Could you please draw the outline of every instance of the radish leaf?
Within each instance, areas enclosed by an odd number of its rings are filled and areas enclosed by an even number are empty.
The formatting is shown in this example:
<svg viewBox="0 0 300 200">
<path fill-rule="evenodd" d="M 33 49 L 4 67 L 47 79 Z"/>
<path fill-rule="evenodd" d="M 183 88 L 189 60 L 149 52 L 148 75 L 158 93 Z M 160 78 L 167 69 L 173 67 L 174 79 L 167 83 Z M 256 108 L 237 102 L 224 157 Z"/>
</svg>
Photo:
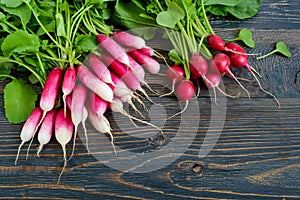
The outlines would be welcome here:
<svg viewBox="0 0 300 200">
<path fill-rule="evenodd" d="M 171 2 L 168 4 L 168 8 L 167 11 L 163 11 L 158 14 L 156 20 L 159 25 L 164 26 L 170 28 L 174 28 L 176 24 L 179 20 L 184 18 L 185 14 L 184 10 L 181 9 L 176 2 Z"/>
<path fill-rule="evenodd" d="M 24 80 L 20 79 L 14 79 L 4 87 L 4 105 L 6 116 L 7 117 L 9 122 L 12 123 L 19 123 L 25 121 L 35 107 L 35 102 L 37 99 L 37 95 L 34 89 L 33 89 L 29 86 L 25 84 Z"/>
<path fill-rule="evenodd" d="M 276 49 L 275 49 L 272 51 L 266 54 L 256 58 L 258 60 L 266 57 L 271 55 L 275 53 L 280 53 L 287 57 L 291 57 L 292 56 L 290 51 L 288 49 L 286 45 L 283 41 L 280 41 L 276 43 Z"/>
<path fill-rule="evenodd" d="M 17 53 L 19 54 L 27 52 L 38 52 L 39 50 L 40 44 L 38 36 L 31 34 L 28 33 L 22 30 L 17 30 L 12 34 L 7 36 L 4 40 L 1 46 L 1 49 L 3 53 L 6 57 L 10 57 L 12 53 Z"/>
</svg>

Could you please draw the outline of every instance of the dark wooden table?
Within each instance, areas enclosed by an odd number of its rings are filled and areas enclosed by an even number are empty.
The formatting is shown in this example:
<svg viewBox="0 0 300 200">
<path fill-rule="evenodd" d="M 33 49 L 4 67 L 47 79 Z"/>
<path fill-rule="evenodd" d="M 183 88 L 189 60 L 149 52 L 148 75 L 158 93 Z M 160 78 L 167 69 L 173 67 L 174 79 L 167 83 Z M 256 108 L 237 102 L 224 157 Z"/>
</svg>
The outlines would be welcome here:
<svg viewBox="0 0 300 200">
<path fill-rule="evenodd" d="M 18 164 L 14 165 L 17 148 L 20 142 L 19 135 L 21 125 L 10 125 L 5 118 L 3 106 L 0 110 L 0 198 L 13 199 L 17 198 L 38 199 L 44 198 L 67 199 L 75 198 L 98 199 L 126 198 L 143 199 L 165 199 L 169 198 L 188 199 L 300 199 L 300 73 L 300 39 L 300 11 L 299 0 L 263 0 L 263 7 L 256 17 L 243 21 L 214 19 L 212 24 L 218 33 L 228 38 L 233 37 L 241 27 L 246 27 L 252 29 L 257 46 L 253 49 L 247 49 L 253 53 L 266 53 L 274 48 L 275 42 L 283 40 L 292 52 L 292 58 L 286 58 L 279 55 L 274 55 L 259 61 L 251 58 L 250 63 L 264 76 L 261 80 L 264 87 L 278 97 L 281 103 L 281 108 L 277 108 L 272 98 L 259 90 L 257 84 L 244 82 L 252 97 L 248 99 L 244 94 L 238 99 L 227 98 L 227 110 L 217 109 L 221 118 L 213 117 L 211 98 L 205 90 L 199 98 L 193 101 L 198 110 L 189 110 L 186 115 L 168 120 L 162 128 L 169 138 L 166 142 L 156 135 L 156 131 L 149 127 L 139 129 L 128 127 L 128 121 L 115 115 L 107 114 L 111 121 L 116 145 L 120 149 L 117 156 L 111 155 L 111 147 L 108 140 L 91 140 L 98 137 L 89 126 L 92 155 L 87 154 L 83 136 L 78 137 L 75 155 L 68 163 L 60 184 L 55 184 L 63 165 L 63 159 L 61 149 L 54 138 L 45 148 L 40 159 L 34 154 L 39 142 L 34 140 L 28 159 L 25 159 L 27 144 L 22 150 Z M 222 115 L 226 111 L 224 126 L 219 137 L 206 138 L 208 129 L 217 134 L 217 128 L 209 127 L 211 121 L 222 125 Z M 166 115 L 161 108 L 167 108 L 167 104 L 163 107 L 151 107 L 153 117 L 152 122 L 158 125 Z M 227 93 L 242 92 L 234 81 L 228 78 L 223 78 Z M 153 99 L 162 104 L 176 102 L 173 97 L 162 98 L 152 95 Z M 213 147 L 209 154 L 203 157 L 199 156 L 199 149 Z M 177 106 L 170 106 L 169 110 L 174 112 L 180 108 Z M 171 141 L 179 138 L 180 142 L 172 146 Z M 162 152 L 153 157 L 145 158 L 155 152 Z M 133 153 L 126 156 L 120 156 L 125 151 Z M 69 155 L 72 147 L 70 143 L 67 147 Z M 191 126 L 199 119 L 199 126 Z M 3 93 L 1 94 L 1 105 L 3 105 Z M 176 135 L 180 128 L 182 128 L 180 135 Z M 129 165 L 127 172 L 122 169 Z M 4 84 L 0 84 L 1 92 Z M 241 76 L 246 73 L 237 73 Z M 130 173 L 138 171 L 143 173 Z M 164 146 L 169 147 L 165 151 Z"/>
</svg>

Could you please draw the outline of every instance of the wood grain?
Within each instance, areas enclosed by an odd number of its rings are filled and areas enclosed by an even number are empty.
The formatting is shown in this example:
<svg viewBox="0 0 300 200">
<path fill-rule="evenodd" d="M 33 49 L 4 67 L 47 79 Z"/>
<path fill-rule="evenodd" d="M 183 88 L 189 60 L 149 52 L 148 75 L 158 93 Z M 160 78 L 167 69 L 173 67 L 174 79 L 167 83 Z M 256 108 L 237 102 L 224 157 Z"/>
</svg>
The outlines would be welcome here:
<svg viewBox="0 0 300 200">
<path fill-rule="evenodd" d="M 5 117 L 3 106 L 0 107 L 0 199 L 40 199 L 44 198 L 59 199 L 117 199 L 121 198 L 134 199 L 287 199 L 300 199 L 300 98 L 300 75 L 296 76 L 300 69 L 300 51 L 299 2 L 288 0 L 273 1 L 264 0 L 262 9 L 257 16 L 245 21 L 227 20 L 217 18 L 212 22 L 218 33 L 227 38 L 232 38 L 242 26 L 252 29 L 257 46 L 253 49 L 246 50 L 253 53 L 265 53 L 273 49 L 276 41 L 282 40 L 286 42 L 293 55 L 290 59 L 277 55 L 258 61 L 251 57 L 250 63 L 263 75 L 261 82 L 266 89 L 278 96 L 281 106 L 278 110 L 272 98 L 260 91 L 256 83 L 241 82 L 249 89 L 252 99 L 248 98 L 232 79 L 224 78 L 225 91 L 231 94 L 241 92 L 241 98 L 235 99 L 227 98 L 226 115 L 222 131 L 210 153 L 204 157 L 199 156 L 200 148 L 209 148 L 212 143 L 203 143 L 212 118 L 213 98 L 205 88 L 201 92 L 201 96 L 193 101 L 198 109 L 192 109 L 185 115 L 180 115 L 168 120 L 164 119 L 181 110 L 174 96 L 160 98 L 156 95 L 151 95 L 154 101 L 165 106 L 161 106 L 146 103 L 151 112 L 143 111 L 148 120 L 162 128 L 168 139 L 162 138 L 154 128 L 137 123 L 144 128 L 134 128 L 126 118 L 110 113 L 106 114 L 111 122 L 119 156 L 127 150 L 141 156 L 156 152 L 163 152 L 156 157 L 135 163 L 132 155 L 122 157 L 114 156 L 108 137 L 101 137 L 88 125 L 92 154 L 88 154 L 82 134 L 78 138 L 74 157 L 70 160 L 61 180 L 61 184 L 55 184 L 63 165 L 62 150 L 54 139 L 45 147 L 40 158 L 35 155 L 38 144 L 34 140 L 28 159 L 25 159 L 27 144 L 23 148 L 17 165 L 14 164 L 17 148 L 20 142 L 19 135 L 22 124 L 10 125 Z M 159 169 L 151 172 L 143 173 L 134 173 L 119 171 L 111 167 L 112 164 L 127 163 L 131 164 L 131 169 L 147 169 L 154 163 Z M 183 120 L 196 123 L 199 116 L 199 126 L 182 127 L 181 143 L 165 152 L 163 148 L 176 139 L 180 124 Z M 162 76 L 149 77 L 152 88 L 162 91 Z M 194 133 L 195 137 L 183 153 L 175 150 L 183 149 Z M 237 73 L 238 77 L 251 78 L 245 71 Z M 2 92 L 5 82 L 0 84 L 1 93 L 0 104 L 3 105 L 3 96 Z M 217 113 L 224 114 L 224 108 L 217 108 Z M 68 154 L 70 156 L 72 145 L 68 144 Z M 216 122 L 223 119 L 220 115 Z M 213 143 L 214 138 L 209 139 Z M 129 110 L 132 115 L 136 114 Z"/>
</svg>

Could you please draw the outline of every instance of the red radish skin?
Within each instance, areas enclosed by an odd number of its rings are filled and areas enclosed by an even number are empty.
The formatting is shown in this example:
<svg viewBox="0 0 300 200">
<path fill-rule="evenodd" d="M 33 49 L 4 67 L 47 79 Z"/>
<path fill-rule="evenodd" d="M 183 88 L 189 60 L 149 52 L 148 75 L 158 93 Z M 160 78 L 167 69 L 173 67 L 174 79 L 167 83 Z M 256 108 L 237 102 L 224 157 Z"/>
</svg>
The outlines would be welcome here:
<svg viewBox="0 0 300 200">
<path fill-rule="evenodd" d="M 221 77 L 220 74 L 209 73 L 206 77 L 210 82 L 205 82 L 206 86 L 210 89 L 213 88 L 218 87 L 221 81 Z"/>
<path fill-rule="evenodd" d="M 145 41 L 144 39 L 138 36 L 130 34 L 130 33 L 124 31 L 120 31 L 118 32 L 114 32 L 112 35 L 113 40 L 114 40 L 120 44 L 126 46 L 124 47 L 129 47 L 137 49 L 140 49 L 146 46 Z"/>
<path fill-rule="evenodd" d="M 63 151 L 64 163 L 62 170 L 58 178 L 58 184 L 64 171 L 67 164 L 66 145 L 71 141 L 73 134 L 74 129 L 69 110 L 67 110 L 66 115 L 65 117 L 64 114 L 64 110 L 62 109 L 60 109 L 57 114 L 55 120 L 55 137 L 61 146 Z"/>
<path fill-rule="evenodd" d="M 128 66 L 130 66 L 129 60 L 126 53 L 118 43 L 116 42 L 111 38 L 103 34 L 98 34 L 97 37 L 97 41 L 103 48 L 106 51 L 115 59 L 116 59 L 120 62 Z"/>
<path fill-rule="evenodd" d="M 66 113 L 66 96 L 70 94 L 74 88 L 76 83 L 76 71 L 73 65 L 72 65 L 65 71 L 62 83 L 63 100 L 64 106 L 64 110 Z"/>
<path fill-rule="evenodd" d="M 218 51 L 224 51 L 225 49 L 225 44 L 223 40 L 220 36 L 213 34 L 214 35 L 209 35 L 207 38 L 208 46 L 212 49 Z"/>
<path fill-rule="evenodd" d="M 98 115 L 104 115 L 105 111 L 106 112 L 108 105 L 108 103 L 96 94 L 94 92 L 90 92 L 89 95 L 89 104 L 91 108 L 91 112 L 92 111 Z"/>
<path fill-rule="evenodd" d="M 235 79 L 235 80 L 247 94 L 250 99 L 250 95 L 247 89 L 242 85 L 231 71 L 230 66 L 231 66 L 231 62 L 229 57 L 226 54 L 222 53 L 218 53 L 214 55 L 212 60 L 210 62 L 210 70 L 212 71 L 211 69 L 217 68 L 217 72 L 218 72 L 222 74 L 226 74 Z M 214 73 L 216 73 L 215 71 Z"/>
<path fill-rule="evenodd" d="M 135 50 L 131 50 L 127 53 L 134 59 L 147 71 L 152 74 L 158 74 L 160 70 L 160 65 L 156 60 L 149 56 L 142 53 L 138 50 L 137 49 Z"/>
<path fill-rule="evenodd" d="M 54 128 L 55 118 L 56 114 L 56 110 L 54 109 L 48 112 L 47 113 L 42 123 L 38 133 L 38 140 L 39 144 L 40 144 L 38 148 L 37 155 L 39 158 L 41 150 L 43 149 L 44 145 L 48 144 L 52 136 L 52 135 Z"/>
<path fill-rule="evenodd" d="M 198 77 L 205 77 L 206 74 L 208 70 L 208 64 L 205 58 L 199 54 L 197 53 L 193 53 L 191 57 L 189 62 L 190 64 L 190 71 L 193 76 Z"/>
<path fill-rule="evenodd" d="M 111 102 L 113 98 L 113 92 L 109 85 L 100 80 L 97 76 L 92 73 L 87 67 L 83 65 L 79 65 L 77 68 L 77 75 L 82 83 L 84 85 L 88 88 L 93 91 L 98 95 L 105 100 L 109 102 Z"/>
<path fill-rule="evenodd" d="M 182 80 L 181 83 L 180 81 L 176 87 L 176 95 L 180 100 L 187 101 L 191 99 L 194 95 L 195 94 L 195 90 L 194 86 L 192 82 L 188 80 Z"/>
<path fill-rule="evenodd" d="M 177 84 L 176 88 L 175 93 L 178 99 L 184 101 L 185 103 L 185 105 L 183 109 L 179 112 L 175 114 L 168 118 L 169 119 L 174 117 L 182 113 L 187 109 L 189 100 L 194 96 L 195 92 L 195 88 L 192 82 L 189 80 L 184 79 Z"/>
<path fill-rule="evenodd" d="M 100 79 L 106 83 L 113 84 L 113 82 L 112 82 L 109 70 L 105 64 L 101 61 L 99 57 L 94 54 L 90 54 L 88 57 L 88 61 L 89 65 L 91 68 L 96 74 Z"/>
<path fill-rule="evenodd" d="M 75 128 L 74 132 L 73 145 L 72 153 L 70 157 L 71 159 L 73 155 L 75 150 L 76 140 L 77 133 L 78 127 L 81 122 L 83 118 L 83 111 L 87 94 L 86 88 L 81 84 L 77 84 L 73 90 L 72 95 L 71 110 L 70 108 L 71 113 L 71 117 L 73 124 Z M 88 147 L 87 150 L 89 151 Z"/>
<path fill-rule="evenodd" d="M 137 90 L 142 92 L 145 94 L 144 90 L 142 88 L 139 80 L 138 79 L 132 71 L 121 63 L 111 57 L 104 54 L 102 54 L 101 57 L 106 64 L 109 65 L 109 69 L 120 78 L 122 79 L 129 88 L 133 90 Z"/>
<path fill-rule="evenodd" d="M 150 47 L 147 46 L 139 49 L 138 50 L 138 51 L 146 55 L 151 57 L 154 56 L 155 56 L 155 54 L 154 50 Z"/>
<path fill-rule="evenodd" d="M 181 66 L 177 65 L 173 65 L 167 69 L 166 73 L 167 79 L 171 82 L 173 82 L 175 79 L 175 82 L 178 82 L 184 79 L 184 70 Z"/>
<path fill-rule="evenodd" d="M 129 61 L 132 68 L 130 69 L 135 75 L 141 83 L 145 84 L 145 79 L 144 81 L 145 75 L 145 71 L 141 65 L 137 62 L 129 55 L 128 54 Z"/>
<path fill-rule="evenodd" d="M 21 140 L 21 144 L 19 145 L 17 155 L 15 160 L 15 164 L 17 164 L 18 159 L 21 148 L 24 144 L 26 142 L 27 142 L 33 138 L 36 131 L 37 131 L 38 125 L 42 119 L 43 111 L 40 107 L 36 107 L 31 113 L 29 117 L 27 119 L 22 128 L 20 135 Z"/>
</svg>

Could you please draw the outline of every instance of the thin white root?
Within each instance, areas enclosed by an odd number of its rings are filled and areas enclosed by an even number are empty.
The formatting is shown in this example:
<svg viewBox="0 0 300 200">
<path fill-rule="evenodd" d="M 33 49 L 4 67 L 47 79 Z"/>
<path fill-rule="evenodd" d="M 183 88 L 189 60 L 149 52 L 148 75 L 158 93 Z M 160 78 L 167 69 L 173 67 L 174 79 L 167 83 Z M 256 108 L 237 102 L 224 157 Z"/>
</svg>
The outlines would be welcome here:
<svg viewBox="0 0 300 200">
<path fill-rule="evenodd" d="M 181 111 L 176 113 L 176 114 L 173 115 L 166 119 L 168 119 L 168 120 L 178 115 L 183 113 L 183 111 L 184 113 L 188 106 L 188 101 L 185 101 L 185 106 Z"/>
<path fill-rule="evenodd" d="M 249 70 L 255 72 L 261 79 L 263 77 L 257 70 L 250 65 L 248 63 L 248 65 L 251 70 Z"/>
<path fill-rule="evenodd" d="M 86 126 L 84 121 L 82 121 L 82 126 L 84 130 L 85 137 L 86 141 L 86 147 L 89 154 L 91 153 L 90 149 L 89 148 L 89 142 L 87 132 Z"/>
<path fill-rule="evenodd" d="M 39 157 L 40 157 L 40 153 L 44 146 L 43 144 L 40 144 L 38 148 L 37 155 Z"/>
<path fill-rule="evenodd" d="M 218 106 L 219 104 L 217 102 L 217 96 L 215 87 L 213 87 L 214 97 L 215 104 Z"/>
<path fill-rule="evenodd" d="M 239 81 L 235 76 L 234 74 L 230 72 L 231 73 L 231 77 L 234 78 L 234 79 L 239 85 L 247 94 L 249 99 L 250 99 L 250 95 L 248 91 Z"/>
<path fill-rule="evenodd" d="M 160 95 L 159 97 L 161 97 L 168 96 L 173 94 L 175 90 L 175 87 L 176 79 L 173 79 L 172 83 L 172 87 L 170 92 L 165 94 Z"/>
<path fill-rule="evenodd" d="M 57 184 L 60 184 L 61 177 L 67 165 L 66 150 L 66 148 L 63 144 L 62 146 L 64 157 L 64 164 L 62 169 L 59 175 L 57 182 Z"/>
<path fill-rule="evenodd" d="M 73 143 L 72 152 L 70 156 L 67 161 L 71 160 L 72 156 L 73 157 L 75 150 L 76 143 L 77 133 L 78 129 L 77 131 L 78 127 L 79 126 L 74 126 L 74 134 Z"/>
<path fill-rule="evenodd" d="M 277 98 L 276 96 L 269 92 L 265 90 L 262 86 L 260 82 L 256 76 L 252 71 L 250 71 L 254 78 L 258 84 L 261 90 L 267 94 L 273 97 L 275 101 L 277 104 L 278 108 L 280 108 L 280 103 Z"/>
<path fill-rule="evenodd" d="M 139 111 L 131 100 L 129 101 L 128 102 L 128 103 L 134 110 L 136 112 L 143 118 L 145 119 L 145 116 Z"/>
<path fill-rule="evenodd" d="M 119 111 L 122 112 L 120 113 L 128 117 L 137 121 L 153 127 L 158 130 L 163 134 L 161 135 L 164 135 L 163 131 L 161 130 L 163 129 L 161 129 L 155 125 L 146 121 L 142 120 L 130 115 L 131 114 L 129 114 L 123 109 Z"/>
<path fill-rule="evenodd" d="M 159 95 L 159 93 L 151 88 L 149 84 L 148 85 L 145 81 L 141 83 L 146 86 L 146 88 L 150 90 L 153 94 Z"/>
<path fill-rule="evenodd" d="M 26 157 L 26 161 L 28 159 L 28 155 L 29 155 L 30 148 L 34 139 L 36 133 L 39 127 L 43 121 L 47 113 L 47 112 L 44 111 L 42 117 L 40 121 L 37 125 L 35 129 L 34 133 L 32 137 L 29 145 L 27 149 Z"/>
<path fill-rule="evenodd" d="M 22 141 L 18 148 L 17 156 L 16 157 L 15 161 L 15 165 L 17 165 L 17 163 L 21 149 L 21 148 L 24 144 L 26 142 Z"/>
<path fill-rule="evenodd" d="M 225 96 L 232 98 L 236 98 L 240 97 L 240 93 L 237 93 L 239 94 L 232 96 L 234 95 L 230 95 L 221 90 L 221 88 L 217 87 L 216 87 L 220 92 L 222 94 Z"/>
<path fill-rule="evenodd" d="M 141 104 L 145 111 L 148 111 L 148 109 L 144 103 L 142 102 L 144 101 L 140 101 L 142 100 L 138 97 L 138 93 L 137 95 L 132 95 L 132 96 L 137 102 Z"/>
<path fill-rule="evenodd" d="M 117 155 L 114 143 L 114 138 L 112 133 L 110 132 L 107 133 L 110 135 L 111 139 L 111 144 L 113 148 L 114 154 Z"/>
<path fill-rule="evenodd" d="M 246 79 L 247 78 L 238 77 L 236 76 L 237 79 L 241 81 L 250 82 L 250 83 L 255 82 L 254 80 Z"/>
</svg>

